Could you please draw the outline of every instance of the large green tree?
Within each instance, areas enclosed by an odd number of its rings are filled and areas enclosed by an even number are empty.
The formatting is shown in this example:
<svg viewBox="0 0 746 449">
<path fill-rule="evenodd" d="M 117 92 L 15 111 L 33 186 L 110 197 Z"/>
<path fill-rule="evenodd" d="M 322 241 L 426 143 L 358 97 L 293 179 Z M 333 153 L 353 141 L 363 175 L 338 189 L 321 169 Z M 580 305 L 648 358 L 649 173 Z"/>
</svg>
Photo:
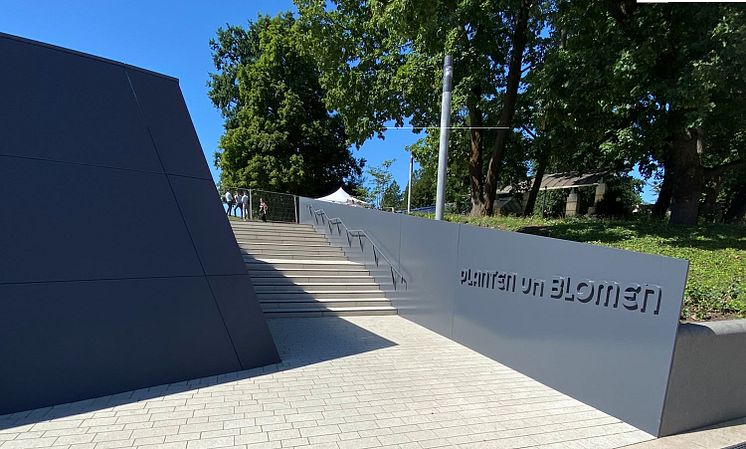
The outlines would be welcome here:
<svg viewBox="0 0 746 449">
<path fill-rule="evenodd" d="M 523 76 L 541 57 L 541 30 L 545 27 L 543 11 L 545 4 L 528 0 L 437 0 L 426 2 L 411 0 L 331 0 L 296 0 L 302 25 L 308 37 L 309 49 L 319 62 L 322 73 L 321 83 L 328 90 L 327 103 L 343 117 L 352 142 L 359 144 L 382 130 L 390 120 L 400 125 L 408 121 L 415 126 L 423 127 L 438 124 L 443 54 L 453 54 L 454 61 L 453 124 L 472 126 L 467 142 L 470 197 L 473 214 L 490 214 L 509 146 L 513 140 L 514 118 Z M 501 129 L 484 130 L 484 126 Z"/>
<path fill-rule="evenodd" d="M 642 173 L 650 176 L 658 172 L 662 179 L 660 194 L 654 211 L 661 216 L 670 205 L 671 223 L 696 224 L 703 192 L 710 181 L 745 165 L 746 148 L 734 141 L 746 126 L 746 114 L 742 104 L 746 88 L 746 10 L 740 5 L 716 4 L 638 4 L 629 0 L 577 0 L 560 2 L 552 27 L 563 31 L 563 48 L 549 54 L 536 75 L 538 81 L 544 81 L 544 98 L 560 105 L 577 105 L 563 122 L 564 129 L 592 145 L 590 149 L 564 159 L 578 166 L 588 157 L 627 168 L 639 163 Z"/>
<path fill-rule="evenodd" d="M 261 16 L 246 28 L 231 26 L 218 30 L 216 38 L 210 41 L 216 72 L 210 75 L 209 97 L 225 118 L 225 132 L 220 141 L 215 163 L 221 170 L 221 185 L 257 188 L 314 196 L 325 195 L 342 185 L 353 188 L 361 173 L 361 162 L 354 159 L 348 147 L 344 124 L 338 115 L 330 113 L 324 103 L 325 93 L 319 82 L 319 72 L 313 59 L 304 52 L 296 21 L 289 12 L 275 17 Z"/>
</svg>

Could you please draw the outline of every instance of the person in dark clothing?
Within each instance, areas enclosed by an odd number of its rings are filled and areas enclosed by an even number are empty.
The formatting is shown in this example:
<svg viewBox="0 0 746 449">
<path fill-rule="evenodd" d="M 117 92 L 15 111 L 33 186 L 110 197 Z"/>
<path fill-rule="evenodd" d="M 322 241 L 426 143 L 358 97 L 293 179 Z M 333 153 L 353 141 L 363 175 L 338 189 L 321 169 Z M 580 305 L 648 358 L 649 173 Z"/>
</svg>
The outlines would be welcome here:
<svg viewBox="0 0 746 449">
<path fill-rule="evenodd" d="M 260 216 L 263 222 L 267 222 L 267 216 L 268 206 L 266 202 L 265 202 L 263 198 L 260 198 L 260 203 L 259 208 Z"/>
</svg>

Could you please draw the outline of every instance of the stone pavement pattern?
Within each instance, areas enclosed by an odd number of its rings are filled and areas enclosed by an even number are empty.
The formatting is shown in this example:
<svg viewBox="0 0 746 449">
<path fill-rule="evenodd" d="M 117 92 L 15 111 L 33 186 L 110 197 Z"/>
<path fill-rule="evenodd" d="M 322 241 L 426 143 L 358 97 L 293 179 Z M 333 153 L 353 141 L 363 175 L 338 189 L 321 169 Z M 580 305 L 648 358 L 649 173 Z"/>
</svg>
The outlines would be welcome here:
<svg viewBox="0 0 746 449">
<path fill-rule="evenodd" d="M 585 449 L 616 448 L 653 439 L 649 435 L 398 316 L 309 318 L 268 320 L 284 362 L 269 367 L 128 392 L 76 403 L 0 416 L 0 449 L 47 447 L 77 449 L 99 449 L 125 447 L 181 449 L 234 447 L 247 449 L 297 447 L 306 449 L 407 448 L 522 448 L 527 447 Z"/>
</svg>

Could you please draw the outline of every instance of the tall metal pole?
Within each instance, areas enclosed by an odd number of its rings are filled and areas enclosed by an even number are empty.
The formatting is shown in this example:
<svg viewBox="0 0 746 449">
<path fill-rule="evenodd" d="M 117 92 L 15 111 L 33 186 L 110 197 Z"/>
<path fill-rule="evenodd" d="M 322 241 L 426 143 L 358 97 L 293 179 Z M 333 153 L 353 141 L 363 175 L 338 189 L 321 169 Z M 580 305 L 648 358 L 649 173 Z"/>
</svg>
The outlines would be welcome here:
<svg viewBox="0 0 746 449">
<path fill-rule="evenodd" d="M 413 155 L 410 155 L 409 173 L 408 184 L 408 191 L 407 210 L 407 214 L 410 214 L 411 210 L 411 203 L 412 185 L 413 163 Z"/>
<path fill-rule="evenodd" d="M 435 220 L 443 220 L 445 194 L 445 189 L 447 169 L 449 131 L 452 82 L 453 70 L 453 59 L 451 55 L 446 55 L 444 59 L 443 74 L 442 106 L 441 111 L 440 134 L 437 186 L 436 199 L 436 205 Z"/>
</svg>

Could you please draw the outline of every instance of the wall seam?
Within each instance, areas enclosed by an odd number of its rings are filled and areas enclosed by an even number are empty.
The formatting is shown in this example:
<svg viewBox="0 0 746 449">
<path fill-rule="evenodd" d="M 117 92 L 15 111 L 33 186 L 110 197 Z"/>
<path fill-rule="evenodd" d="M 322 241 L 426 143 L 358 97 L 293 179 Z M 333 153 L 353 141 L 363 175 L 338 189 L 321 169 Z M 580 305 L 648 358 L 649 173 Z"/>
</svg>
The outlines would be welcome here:
<svg viewBox="0 0 746 449">
<path fill-rule="evenodd" d="M 150 125 L 146 119 L 141 105 L 128 71 L 125 69 L 124 71 L 137 106 L 141 118 L 146 127 L 157 157 L 160 164 L 179 213 L 196 255 L 198 261 L 203 272 L 204 278 L 213 300 L 215 306 L 221 319 L 225 331 L 233 349 L 239 368 L 244 369 L 242 362 L 232 335 L 228 327 L 223 313 L 218 302 L 204 266 L 203 261 L 188 225 L 178 198 L 175 193 L 171 180 L 166 172 L 165 167 L 159 153 L 157 144 L 152 134 Z"/>
<path fill-rule="evenodd" d="M 163 174 L 199 180 L 203 180 L 212 182 L 212 179 L 210 178 L 167 172 L 164 167 L 157 152 L 157 149 L 155 149 L 160 164 L 163 171 L 156 171 L 125 167 L 119 167 L 108 165 L 74 161 L 68 161 L 56 159 L 52 159 L 35 156 L 29 156 L 5 154 L 0 154 L 0 157 L 49 162 L 54 163 L 71 165 L 100 168 L 125 171 L 149 174 L 163 175 Z M 150 136 L 151 142 L 153 141 L 152 136 Z"/>
</svg>

